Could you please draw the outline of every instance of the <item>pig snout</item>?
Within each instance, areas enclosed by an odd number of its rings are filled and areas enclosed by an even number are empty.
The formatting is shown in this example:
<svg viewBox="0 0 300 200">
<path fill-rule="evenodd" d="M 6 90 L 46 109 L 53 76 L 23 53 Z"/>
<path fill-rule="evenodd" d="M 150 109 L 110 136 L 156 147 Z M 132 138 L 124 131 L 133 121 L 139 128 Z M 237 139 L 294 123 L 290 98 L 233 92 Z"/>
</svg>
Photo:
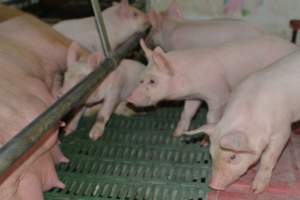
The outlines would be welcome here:
<svg viewBox="0 0 300 200">
<path fill-rule="evenodd" d="M 143 91 L 138 89 L 132 93 L 127 99 L 127 103 L 128 102 L 136 106 L 141 107 L 150 106 L 154 104 L 156 104 L 156 102 L 154 102 L 150 95 L 151 94 L 147 94 Z"/>
<path fill-rule="evenodd" d="M 210 185 L 211 188 L 217 190 L 224 190 L 235 181 L 240 178 L 239 177 L 239 176 L 232 175 L 232 173 L 227 171 L 217 171 L 213 170 Z"/>
<path fill-rule="evenodd" d="M 136 106 L 142 106 L 143 105 L 143 101 L 140 99 L 142 98 L 140 98 L 136 95 L 133 94 L 131 95 L 127 98 L 127 102 L 128 102 Z"/>
<path fill-rule="evenodd" d="M 225 190 L 225 186 L 220 184 L 220 182 L 218 182 L 218 180 L 214 178 L 212 178 L 212 179 L 209 186 L 213 189 L 218 190 Z"/>
</svg>

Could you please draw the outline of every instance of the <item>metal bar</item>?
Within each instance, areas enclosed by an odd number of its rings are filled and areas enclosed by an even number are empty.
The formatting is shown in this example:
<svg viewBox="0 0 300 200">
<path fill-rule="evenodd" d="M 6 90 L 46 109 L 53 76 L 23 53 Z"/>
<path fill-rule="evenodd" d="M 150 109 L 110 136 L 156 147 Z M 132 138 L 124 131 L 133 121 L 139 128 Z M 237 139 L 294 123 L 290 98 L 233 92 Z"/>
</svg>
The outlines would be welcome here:
<svg viewBox="0 0 300 200">
<path fill-rule="evenodd" d="M 292 37 L 291 42 L 295 44 L 296 44 L 297 40 L 298 31 L 297 30 L 293 30 L 292 35 Z"/>
<path fill-rule="evenodd" d="M 58 121 L 62 119 L 65 115 L 84 101 L 92 92 L 104 79 L 108 74 L 116 68 L 117 63 L 119 63 L 121 59 L 125 57 L 127 53 L 133 51 L 138 45 L 140 38 L 144 37 L 146 33 L 137 33 L 131 37 L 113 53 L 112 58 L 106 58 L 99 68 L 90 74 L 82 81 L 71 89 L 71 90 L 55 103 L 48 109 L 27 126 L 18 134 L 5 145 L 0 149 L 0 176 L 5 176 L 5 172 L 8 171 L 9 167 L 13 164 L 25 154 L 36 143 L 41 139 L 46 132 L 57 125 Z"/>
<path fill-rule="evenodd" d="M 105 26 L 104 22 L 100 5 L 99 0 L 91 0 L 91 2 L 93 9 L 95 17 L 95 21 L 101 44 L 102 46 L 103 52 L 106 58 L 110 57 L 112 52 L 111 46 L 110 43 Z"/>
</svg>

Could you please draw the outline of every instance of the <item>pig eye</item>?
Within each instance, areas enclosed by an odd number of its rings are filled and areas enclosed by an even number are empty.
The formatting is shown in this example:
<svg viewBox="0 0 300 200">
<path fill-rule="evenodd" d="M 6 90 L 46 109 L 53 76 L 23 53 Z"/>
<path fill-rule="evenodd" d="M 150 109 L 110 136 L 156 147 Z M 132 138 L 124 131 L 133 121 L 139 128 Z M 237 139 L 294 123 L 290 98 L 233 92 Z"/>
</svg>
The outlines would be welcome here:
<svg viewBox="0 0 300 200">
<path fill-rule="evenodd" d="M 136 12 L 134 12 L 133 15 L 134 17 L 138 17 L 138 13 Z"/>
<path fill-rule="evenodd" d="M 235 154 L 231 156 L 230 159 L 231 160 L 235 160 L 236 159 L 236 155 Z"/>
<path fill-rule="evenodd" d="M 144 80 L 142 80 L 141 79 L 140 84 L 143 84 L 144 82 Z"/>
<path fill-rule="evenodd" d="M 151 84 L 155 84 L 155 81 L 152 79 L 150 79 L 149 83 Z"/>
</svg>

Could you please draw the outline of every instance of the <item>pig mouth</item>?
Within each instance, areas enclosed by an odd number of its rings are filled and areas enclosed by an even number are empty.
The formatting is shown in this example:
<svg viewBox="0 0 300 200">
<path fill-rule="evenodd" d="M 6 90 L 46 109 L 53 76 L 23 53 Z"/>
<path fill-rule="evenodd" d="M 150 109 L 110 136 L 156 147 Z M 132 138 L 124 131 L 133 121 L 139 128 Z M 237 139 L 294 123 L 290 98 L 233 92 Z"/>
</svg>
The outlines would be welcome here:
<svg viewBox="0 0 300 200">
<path fill-rule="evenodd" d="M 225 190 L 225 187 L 223 186 L 214 185 L 210 184 L 210 187 L 215 190 Z"/>
<path fill-rule="evenodd" d="M 127 100 L 129 103 L 134 105 L 135 106 L 142 107 L 146 107 L 151 106 L 156 104 L 156 102 L 152 100 L 150 96 L 146 96 L 145 98 L 141 99 L 137 100 L 139 99 L 131 98 L 130 96 Z"/>
</svg>

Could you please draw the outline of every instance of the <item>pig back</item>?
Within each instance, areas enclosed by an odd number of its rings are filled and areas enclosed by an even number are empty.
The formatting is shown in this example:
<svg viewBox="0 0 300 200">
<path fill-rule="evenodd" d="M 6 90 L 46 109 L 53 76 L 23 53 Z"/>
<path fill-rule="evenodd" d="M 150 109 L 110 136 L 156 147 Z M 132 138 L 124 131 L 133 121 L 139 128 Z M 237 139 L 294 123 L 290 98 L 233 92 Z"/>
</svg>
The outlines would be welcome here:
<svg viewBox="0 0 300 200">
<path fill-rule="evenodd" d="M 276 61 L 294 51 L 298 48 L 289 42 L 275 36 L 268 35 L 264 35 L 264 36 L 256 38 L 241 40 L 234 42 L 229 42 L 221 46 L 215 48 L 215 58 L 220 65 L 224 69 L 224 74 L 231 88 L 236 87 L 240 82 L 251 74 L 255 72 L 263 69 L 268 67 Z"/>
<path fill-rule="evenodd" d="M 25 46 L 29 49 L 37 54 L 42 60 L 48 71 L 66 70 L 66 57 L 68 48 L 71 43 L 71 41 L 60 34 L 53 29 L 48 25 L 35 17 L 30 15 L 24 15 L 9 20 L 4 22 L 0 24 L 0 36 L 6 37 L 11 39 Z"/>
</svg>

